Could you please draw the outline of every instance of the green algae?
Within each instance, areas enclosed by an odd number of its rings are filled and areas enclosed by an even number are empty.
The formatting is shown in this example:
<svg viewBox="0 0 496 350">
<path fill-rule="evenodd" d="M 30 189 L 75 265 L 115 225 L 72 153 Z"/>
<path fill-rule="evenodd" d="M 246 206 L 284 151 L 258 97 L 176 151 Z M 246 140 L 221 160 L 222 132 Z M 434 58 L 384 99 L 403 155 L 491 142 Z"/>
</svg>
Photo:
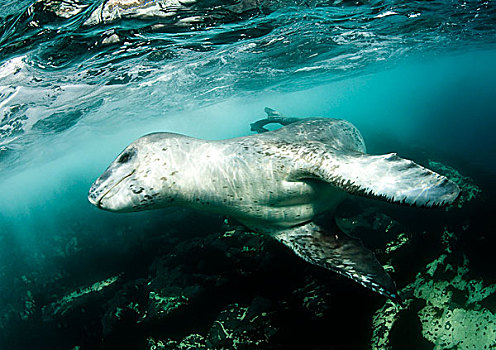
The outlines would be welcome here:
<svg viewBox="0 0 496 350">
<path fill-rule="evenodd" d="M 149 350 L 187 350 L 206 349 L 205 339 L 202 335 L 198 334 L 190 334 L 180 341 L 168 340 L 163 341 L 163 340 L 154 339 L 153 337 L 148 337 L 147 341 Z"/>
<path fill-rule="evenodd" d="M 397 250 L 403 246 L 408 243 L 410 238 L 406 233 L 403 232 L 399 234 L 397 238 L 387 243 L 385 252 L 387 253 L 385 254 L 389 254 Z"/>
<path fill-rule="evenodd" d="M 189 299 L 185 296 L 170 296 L 172 295 L 163 296 L 153 291 L 149 293 L 149 298 L 150 300 L 158 311 L 158 314 L 163 314 L 167 315 L 183 306 L 187 304 Z"/>
<path fill-rule="evenodd" d="M 26 294 L 25 300 L 24 303 L 24 309 L 20 316 L 22 320 L 26 320 L 34 314 L 36 309 L 36 304 L 31 291 L 29 289 Z"/>
</svg>

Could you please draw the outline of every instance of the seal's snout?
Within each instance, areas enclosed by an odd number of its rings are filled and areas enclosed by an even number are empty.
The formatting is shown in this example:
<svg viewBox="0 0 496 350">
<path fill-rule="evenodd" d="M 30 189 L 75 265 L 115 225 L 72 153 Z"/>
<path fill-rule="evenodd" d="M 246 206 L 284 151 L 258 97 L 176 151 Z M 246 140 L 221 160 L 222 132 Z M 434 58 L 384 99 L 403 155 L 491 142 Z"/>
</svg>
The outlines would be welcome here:
<svg viewBox="0 0 496 350">
<path fill-rule="evenodd" d="M 117 168 L 109 167 L 93 184 L 88 193 L 88 201 L 100 209 L 111 211 L 126 211 L 134 203 L 130 199 L 134 193 L 130 189 L 129 182 L 135 170 L 128 170 L 121 167 Z"/>
<path fill-rule="evenodd" d="M 92 192 L 89 192 L 88 197 L 87 197 L 89 202 L 94 205 L 97 206 L 98 206 L 98 201 Z"/>
<path fill-rule="evenodd" d="M 113 177 L 113 170 L 110 166 L 99 178 L 97 178 L 90 188 L 88 194 L 88 199 L 90 203 L 98 207 L 98 208 L 103 209 L 102 202 L 103 199 L 115 185 L 115 180 Z"/>
</svg>

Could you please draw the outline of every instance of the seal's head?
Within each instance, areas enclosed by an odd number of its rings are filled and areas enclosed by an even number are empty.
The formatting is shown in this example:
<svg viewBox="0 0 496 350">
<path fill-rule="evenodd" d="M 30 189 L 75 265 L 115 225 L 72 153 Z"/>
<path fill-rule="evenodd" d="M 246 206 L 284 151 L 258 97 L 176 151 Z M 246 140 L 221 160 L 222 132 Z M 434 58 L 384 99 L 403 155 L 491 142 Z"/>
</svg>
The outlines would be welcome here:
<svg viewBox="0 0 496 350">
<path fill-rule="evenodd" d="M 98 179 L 94 182 L 89 191 L 88 200 L 99 208 L 111 211 L 122 212 L 130 212 L 166 206 L 173 202 L 177 193 L 174 189 L 174 181 L 170 181 L 171 175 L 177 173 L 172 164 L 175 156 L 178 152 L 179 140 L 185 136 L 169 133 L 154 133 L 142 137 L 125 148 Z"/>
</svg>

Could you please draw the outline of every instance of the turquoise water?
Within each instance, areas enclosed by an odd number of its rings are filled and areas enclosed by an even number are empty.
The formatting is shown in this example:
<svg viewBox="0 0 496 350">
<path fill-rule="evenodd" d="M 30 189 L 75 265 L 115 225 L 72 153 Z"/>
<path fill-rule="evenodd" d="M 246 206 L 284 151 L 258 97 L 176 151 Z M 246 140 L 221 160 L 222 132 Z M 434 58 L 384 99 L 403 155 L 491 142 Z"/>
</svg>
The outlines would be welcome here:
<svg viewBox="0 0 496 350">
<path fill-rule="evenodd" d="M 496 7 L 492 1 L 418 1 L 407 4 L 395 1 L 263 2 L 179 2 L 175 1 L 24 1 L 0 6 L 0 349 L 112 349 L 116 348 L 157 349 L 202 348 L 287 349 L 292 347 L 314 349 L 488 349 L 496 346 L 496 275 L 493 268 L 492 216 L 494 211 L 496 66 Z M 244 231 L 221 217 L 176 208 L 121 215 L 100 211 L 86 202 L 89 186 L 124 147 L 143 134 L 156 131 L 172 131 L 212 140 L 251 134 L 249 124 L 263 118 L 266 105 L 290 117 L 324 116 L 349 120 L 361 130 L 370 153 L 395 152 L 457 180 L 464 192 L 459 203 L 446 211 L 405 208 L 359 199 L 350 199 L 337 211 L 335 220 L 373 249 L 381 263 L 388 266 L 406 303 L 401 308 L 359 286 L 298 260 L 270 240 Z"/>
</svg>

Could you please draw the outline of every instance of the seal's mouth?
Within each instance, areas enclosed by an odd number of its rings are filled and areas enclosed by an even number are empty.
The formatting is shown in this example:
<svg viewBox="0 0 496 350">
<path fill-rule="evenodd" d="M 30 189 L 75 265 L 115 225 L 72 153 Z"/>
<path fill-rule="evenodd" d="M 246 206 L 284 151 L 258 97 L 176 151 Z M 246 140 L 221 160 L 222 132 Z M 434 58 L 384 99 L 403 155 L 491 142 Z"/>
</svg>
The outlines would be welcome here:
<svg viewBox="0 0 496 350">
<path fill-rule="evenodd" d="M 102 204 L 103 199 L 115 188 L 125 180 L 130 177 L 135 173 L 135 169 L 127 175 L 123 177 L 118 181 L 113 183 L 109 186 L 106 180 L 107 184 L 100 184 L 101 180 L 103 176 L 96 180 L 94 184 L 91 187 L 88 195 L 88 199 L 90 203 L 96 206 L 101 209 L 105 209 Z"/>
</svg>

